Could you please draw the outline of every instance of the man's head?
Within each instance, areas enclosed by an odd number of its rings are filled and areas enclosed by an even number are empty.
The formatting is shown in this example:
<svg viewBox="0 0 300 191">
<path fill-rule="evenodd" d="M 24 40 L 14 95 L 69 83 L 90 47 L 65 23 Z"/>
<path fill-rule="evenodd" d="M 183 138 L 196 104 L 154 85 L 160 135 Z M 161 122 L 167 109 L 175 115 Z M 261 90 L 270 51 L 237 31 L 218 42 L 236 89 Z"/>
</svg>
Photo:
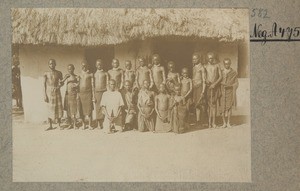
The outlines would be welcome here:
<svg viewBox="0 0 300 191">
<path fill-rule="evenodd" d="M 130 81 L 128 80 L 126 80 L 124 86 L 127 91 L 130 91 L 132 87 L 132 85 Z"/>
<path fill-rule="evenodd" d="M 119 60 L 117 59 L 113 59 L 112 62 L 112 67 L 114 68 L 118 68 L 119 66 Z"/>
<path fill-rule="evenodd" d="M 148 80 L 144 80 L 143 83 L 143 87 L 148 90 L 150 86 L 150 82 Z"/>
<path fill-rule="evenodd" d="M 195 65 L 199 64 L 201 59 L 201 55 L 197 53 L 194 53 L 192 57 L 192 61 L 193 65 Z"/>
<path fill-rule="evenodd" d="M 141 67 L 145 66 L 146 64 L 144 58 L 140 57 L 138 60 Z"/>
<path fill-rule="evenodd" d="M 230 58 L 226 58 L 223 60 L 224 66 L 224 68 L 229 69 L 231 65 L 231 59 Z"/>
<path fill-rule="evenodd" d="M 132 64 L 130 60 L 126 60 L 125 63 L 125 67 L 127 70 L 131 70 L 132 66 Z"/>
<path fill-rule="evenodd" d="M 184 67 L 182 70 L 182 76 L 184 77 L 188 77 L 189 71 L 188 73 L 188 68 Z"/>
<path fill-rule="evenodd" d="M 103 63 L 102 59 L 97 59 L 96 62 L 96 68 L 99 70 L 103 69 Z"/>
<path fill-rule="evenodd" d="M 54 59 L 50 59 L 48 65 L 51 70 L 55 70 L 56 65 L 56 61 Z"/>
<path fill-rule="evenodd" d="M 87 61 L 85 60 L 83 60 L 81 64 L 83 72 L 84 71 L 88 71 L 89 67 Z"/>
<path fill-rule="evenodd" d="M 168 63 L 168 67 L 169 71 L 173 72 L 175 69 L 175 63 L 173 61 L 169 61 Z"/>
<path fill-rule="evenodd" d="M 159 92 L 161 93 L 165 93 L 166 91 L 166 87 L 163 83 L 159 85 Z"/>
<path fill-rule="evenodd" d="M 116 81 L 112 79 L 109 81 L 109 87 L 111 91 L 115 91 L 116 89 Z"/>
<path fill-rule="evenodd" d="M 213 52 L 209 52 L 208 54 L 207 52 L 207 57 L 208 63 L 213 64 L 214 64 L 215 58 L 215 54 Z"/>
<path fill-rule="evenodd" d="M 158 54 L 154 54 L 152 57 L 152 63 L 155 65 L 159 65 L 160 63 L 160 56 Z"/>
<path fill-rule="evenodd" d="M 73 64 L 69 64 L 68 67 L 68 72 L 69 74 L 73 74 L 75 69 L 74 65 Z"/>
<path fill-rule="evenodd" d="M 179 96 L 181 95 L 181 89 L 180 85 L 176 85 L 174 88 L 175 94 Z"/>
</svg>

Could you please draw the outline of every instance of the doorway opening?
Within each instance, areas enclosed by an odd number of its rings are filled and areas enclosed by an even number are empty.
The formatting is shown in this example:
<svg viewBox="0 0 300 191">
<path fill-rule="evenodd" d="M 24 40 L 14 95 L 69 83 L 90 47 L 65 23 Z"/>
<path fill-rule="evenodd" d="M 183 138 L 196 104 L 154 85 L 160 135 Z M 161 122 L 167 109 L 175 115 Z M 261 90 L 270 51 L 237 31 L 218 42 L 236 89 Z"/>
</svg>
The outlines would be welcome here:
<svg viewBox="0 0 300 191">
<path fill-rule="evenodd" d="M 153 46 L 154 53 L 156 53 L 160 55 L 162 59 L 162 64 L 165 68 L 167 71 L 167 64 L 170 60 L 171 61 L 175 62 L 176 66 L 176 70 L 180 75 L 181 73 L 182 68 L 187 67 L 189 70 L 190 77 L 192 74 L 192 56 L 194 52 L 195 44 L 195 43 L 188 41 L 177 41 L 163 40 L 159 40 L 154 43 L 154 48 Z"/>
<path fill-rule="evenodd" d="M 96 70 L 96 66 L 95 66 L 97 58 L 98 59 L 102 59 L 102 60 L 104 64 L 104 71 L 109 71 L 107 70 L 111 69 L 111 64 L 112 60 L 114 57 L 114 47 L 112 46 L 105 46 L 105 47 L 87 48 L 85 51 L 85 56 L 88 63 L 90 67 L 91 72 L 95 72 Z"/>
</svg>

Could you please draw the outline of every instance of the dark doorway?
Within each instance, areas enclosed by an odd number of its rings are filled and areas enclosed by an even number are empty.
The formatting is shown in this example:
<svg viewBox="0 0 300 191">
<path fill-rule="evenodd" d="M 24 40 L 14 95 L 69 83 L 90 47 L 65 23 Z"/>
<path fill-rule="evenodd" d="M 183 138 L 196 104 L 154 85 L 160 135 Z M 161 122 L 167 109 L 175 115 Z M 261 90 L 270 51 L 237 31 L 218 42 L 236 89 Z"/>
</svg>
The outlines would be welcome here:
<svg viewBox="0 0 300 191">
<path fill-rule="evenodd" d="M 104 70 L 107 71 L 111 68 L 111 64 L 112 60 L 114 57 L 114 47 L 112 46 L 104 46 L 106 47 L 88 48 L 85 51 L 85 56 L 87 61 L 90 66 L 92 72 L 95 72 L 96 68 L 95 66 L 96 60 L 100 58 L 103 60 L 104 64 Z"/>
<path fill-rule="evenodd" d="M 185 41 L 174 41 L 164 40 L 160 40 L 154 43 L 154 53 L 156 53 L 160 55 L 162 59 L 163 64 L 167 70 L 167 64 L 170 60 L 176 63 L 176 71 L 181 74 L 181 69 L 186 66 L 189 70 L 190 75 L 192 74 L 191 69 L 192 71 L 192 54 L 193 56 L 195 46 L 193 42 Z"/>
</svg>

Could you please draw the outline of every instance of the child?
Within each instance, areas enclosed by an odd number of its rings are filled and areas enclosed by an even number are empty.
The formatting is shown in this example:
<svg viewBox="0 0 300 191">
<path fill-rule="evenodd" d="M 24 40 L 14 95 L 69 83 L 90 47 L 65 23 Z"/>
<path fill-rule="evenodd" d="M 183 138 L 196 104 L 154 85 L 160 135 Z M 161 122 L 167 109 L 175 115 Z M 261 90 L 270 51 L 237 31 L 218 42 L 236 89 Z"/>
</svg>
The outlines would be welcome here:
<svg viewBox="0 0 300 191">
<path fill-rule="evenodd" d="M 172 131 L 176 133 L 183 133 L 188 126 L 187 125 L 187 120 L 188 112 L 186 104 L 184 102 L 184 97 L 180 95 L 181 89 L 182 88 L 178 85 L 177 85 L 174 87 L 175 95 L 171 97 L 170 112 L 170 123 Z"/>
<path fill-rule="evenodd" d="M 125 121 L 125 130 L 137 129 L 136 128 L 137 123 L 136 125 L 137 104 L 137 100 L 136 93 L 132 88 L 132 83 L 128 80 L 126 80 L 124 86 L 125 90 L 123 93 L 123 98 L 125 102 L 125 114 L 126 112 Z"/>
<path fill-rule="evenodd" d="M 103 69 L 104 64 L 103 63 L 101 59 L 97 59 L 96 62 L 96 69 L 97 69 L 94 75 L 95 83 L 94 95 L 95 95 L 95 103 L 96 114 L 97 128 L 103 129 L 103 125 L 104 115 L 102 109 L 99 104 L 101 101 L 103 93 L 107 90 L 107 85 L 109 80 L 109 76 L 108 75 Z"/>
<path fill-rule="evenodd" d="M 236 105 L 236 99 L 235 101 L 236 95 L 236 90 L 238 86 L 237 73 L 237 72 L 233 70 L 230 66 L 232 61 L 228 58 L 227 58 L 223 60 L 224 65 L 224 69 L 222 71 L 221 92 L 220 109 L 221 116 L 222 114 L 223 124 L 222 128 L 231 127 L 230 123 L 230 119 L 233 105 Z M 228 119 L 226 124 L 226 114 Z"/>
<path fill-rule="evenodd" d="M 180 84 L 180 79 L 179 74 L 175 72 L 175 63 L 173 61 L 169 61 L 171 62 L 168 62 L 168 71 L 169 69 L 167 76 L 166 82 L 167 90 L 170 92 L 168 93 L 174 94 L 174 87 L 179 84 Z"/>
<path fill-rule="evenodd" d="M 170 97 L 167 93 L 166 95 L 166 88 L 164 84 L 160 84 L 159 89 L 160 94 L 155 97 L 155 110 L 157 114 L 157 116 L 155 128 L 155 132 L 161 132 L 159 133 L 167 132 L 171 131 L 171 127 L 169 123 L 169 107 Z"/>
<path fill-rule="evenodd" d="M 115 80 L 116 84 L 116 90 L 118 91 L 122 89 L 123 87 L 123 71 L 120 67 L 119 69 L 119 60 L 117 59 L 113 59 L 112 64 L 112 69 L 108 71 L 109 80 Z"/>
<path fill-rule="evenodd" d="M 150 83 L 150 87 L 149 88 L 151 89 L 153 85 L 153 80 L 152 73 L 151 69 L 148 68 L 143 58 L 140 58 L 138 59 L 140 66 L 137 70 L 136 73 L 136 85 L 138 89 L 141 89 L 143 86 L 143 84 L 145 80 L 149 82 Z"/>
<path fill-rule="evenodd" d="M 126 60 L 128 61 L 125 61 L 125 65 L 124 78 L 124 82 L 127 81 L 128 81 L 133 85 L 135 81 L 135 72 L 132 68 L 132 65 L 130 60 Z"/>
<path fill-rule="evenodd" d="M 70 129 L 78 129 L 76 126 L 76 117 L 78 110 L 77 104 L 78 90 L 78 76 L 75 74 L 74 73 L 75 68 L 73 64 L 69 64 L 68 67 L 68 74 L 65 76 L 67 88 L 66 89 L 65 102 L 64 104 L 65 108 L 63 108 L 67 111 L 67 115 L 70 120 L 71 117 L 72 121 L 70 125 L 69 128 Z"/>
<path fill-rule="evenodd" d="M 139 93 L 138 98 L 138 107 L 139 111 L 138 116 L 138 130 L 141 132 L 143 132 L 147 130 L 154 132 L 155 128 L 154 127 L 154 121 L 153 117 L 154 107 L 154 92 L 149 90 L 150 89 L 150 85 L 149 81 L 145 80 L 144 81 L 143 86 Z"/>
<path fill-rule="evenodd" d="M 190 96 L 191 98 L 192 86 L 192 82 L 191 78 L 188 77 L 188 67 L 187 69 L 186 67 L 182 69 L 182 76 L 180 81 L 181 83 L 181 94 L 185 99 L 183 100 L 185 104 L 186 102 L 188 107 L 191 103 L 191 99 Z"/>
<path fill-rule="evenodd" d="M 152 57 L 152 64 L 153 62 L 152 72 L 154 84 L 154 86 L 153 88 L 155 92 L 158 92 L 160 84 L 164 83 L 165 85 L 166 78 L 165 74 L 165 70 L 163 66 L 161 66 L 160 61 L 160 56 L 158 54 L 154 54 Z"/>
</svg>

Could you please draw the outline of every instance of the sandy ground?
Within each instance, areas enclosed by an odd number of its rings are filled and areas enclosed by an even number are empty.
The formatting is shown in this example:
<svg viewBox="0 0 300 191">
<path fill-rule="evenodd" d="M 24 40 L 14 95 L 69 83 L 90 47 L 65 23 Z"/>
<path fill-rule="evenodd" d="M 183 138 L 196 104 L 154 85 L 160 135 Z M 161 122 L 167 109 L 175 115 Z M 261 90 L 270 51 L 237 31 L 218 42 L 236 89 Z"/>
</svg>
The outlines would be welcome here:
<svg viewBox="0 0 300 191">
<path fill-rule="evenodd" d="M 147 182 L 151 181 L 158 182 L 251 182 L 251 143 L 250 124 L 241 124 L 225 129 L 209 129 L 193 130 L 187 133 L 178 135 L 171 133 L 160 134 L 148 132 L 142 133 L 133 131 L 111 134 L 106 134 L 100 130 L 58 130 L 44 131 L 47 125 L 37 125 L 25 123 L 20 120 L 13 120 L 13 181 L 20 182 L 32 181 L 37 182 L 68 182 L 72 181 L 95 182 Z"/>
</svg>

